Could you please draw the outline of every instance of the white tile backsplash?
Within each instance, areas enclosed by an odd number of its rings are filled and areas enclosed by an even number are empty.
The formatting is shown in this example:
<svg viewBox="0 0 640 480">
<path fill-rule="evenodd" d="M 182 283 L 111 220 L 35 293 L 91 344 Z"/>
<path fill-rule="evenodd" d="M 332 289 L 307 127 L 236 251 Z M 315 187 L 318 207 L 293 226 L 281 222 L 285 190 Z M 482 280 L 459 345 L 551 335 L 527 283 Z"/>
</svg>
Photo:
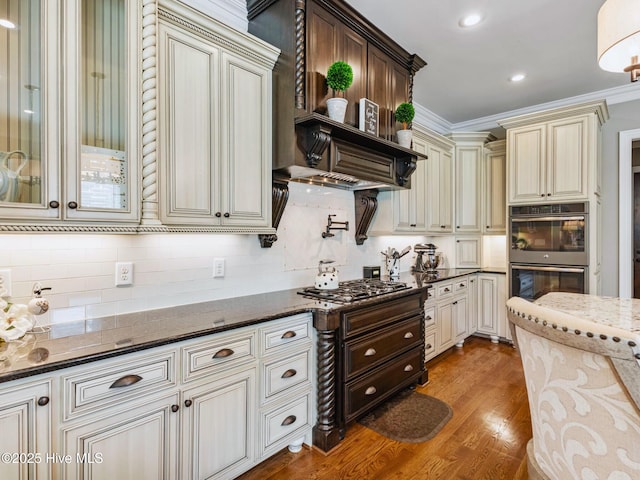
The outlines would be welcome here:
<svg viewBox="0 0 640 480">
<path fill-rule="evenodd" d="M 50 311 L 38 318 L 38 326 L 100 317 L 306 286 L 313 284 L 319 259 L 334 259 L 342 280 L 361 278 L 363 265 L 384 265 L 381 252 L 392 246 L 399 251 L 410 244 L 434 242 L 445 255 L 447 266 L 453 266 L 455 247 L 453 237 L 392 236 L 371 237 L 361 246 L 356 245 L 354 236 L 355 228 L 354 198 L 352 192 L 290 182 L 290 197 L 278 230 L 278 241 L 269 249 L 261 248 L 256 235 L 183 234 L 115 235 L 0 234 L 0 268 L 12 269 L 13 302 L 28 302 L 34 281 L 53 289 L 46 294 L 51 306 Z M 131 261 L 134 265 L 134 282 L 132 286 L 114 287 L 115 261 Z M 336 214 L 335 221 L 349 221 L 349 231 L 335 231 L 335 237 L 323 239 L 321 235 L 325 228 L 328 214 Z M 226 258 L 225 278 L 212 278 L 213 257 Z M 409 271 L 415 260 L 413 251 L 401 259 L 401 271 Z M 500 250 L 499 240 L 494 240 L 496 252 Z"/>
</svg>

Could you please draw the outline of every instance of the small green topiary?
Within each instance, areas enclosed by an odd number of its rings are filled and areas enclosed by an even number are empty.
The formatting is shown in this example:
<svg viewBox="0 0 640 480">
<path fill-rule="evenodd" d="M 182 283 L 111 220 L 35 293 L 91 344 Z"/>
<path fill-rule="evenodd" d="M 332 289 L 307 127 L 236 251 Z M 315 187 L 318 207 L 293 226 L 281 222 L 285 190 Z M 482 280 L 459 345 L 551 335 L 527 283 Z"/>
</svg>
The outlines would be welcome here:
<svg viewBox="0 0 640 480">
<path fill-rule="evenodd" d="M 415 110 L 412 104 L 407 102 L 402 102 L 397 108 L 395 112 L 395 120 L 403 124 L 403 129 L 407 130 L 407 125 L 412 121 L 415 115 Z"/>
<path fill-rule="evenodd" d="M 345 62 L 341 61 L 337 61 L 329 67 L 326 78 L 327 84 L 333 91 L 334 97 L 336 92 L 343 92 L 353 83 L 353 71 L 351 66 Z"/>
</svg>

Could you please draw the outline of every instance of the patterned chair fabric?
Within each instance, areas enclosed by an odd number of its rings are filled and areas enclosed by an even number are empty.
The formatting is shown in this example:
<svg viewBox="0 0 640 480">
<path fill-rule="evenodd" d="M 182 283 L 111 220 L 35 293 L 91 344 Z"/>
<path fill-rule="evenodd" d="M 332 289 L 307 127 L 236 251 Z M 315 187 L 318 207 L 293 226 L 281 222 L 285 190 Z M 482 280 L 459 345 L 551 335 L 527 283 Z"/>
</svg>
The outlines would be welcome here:
<svg viewBox="0 0 640 480">
<path fill-rule="evenodd" d="M 585 480 L 640 480 L 640 336 L 625 330 L 597 323 L 543 307 L 517 297 L 507 300 L 507 310 L 514 341 L 522 359 L 531 415 L 533 437 L 527 447 L 529 478 L 560 480 L 578 479 Z"/>
</svg>

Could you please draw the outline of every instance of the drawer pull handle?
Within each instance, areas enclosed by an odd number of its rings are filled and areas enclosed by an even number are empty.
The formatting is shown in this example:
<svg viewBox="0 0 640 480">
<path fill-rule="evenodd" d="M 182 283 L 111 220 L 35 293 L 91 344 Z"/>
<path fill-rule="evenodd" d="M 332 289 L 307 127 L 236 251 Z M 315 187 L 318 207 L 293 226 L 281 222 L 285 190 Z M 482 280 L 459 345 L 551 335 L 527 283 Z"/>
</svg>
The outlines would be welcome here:
<svg viewBox="0 0 640 480">
<path fill-rule="evenodd" d="M 450 290 L 447 286 L 445 289 L 444 287 L 444 292 L 450 292 Z"/>
<path fill-rule="evenodd" d="M 367 388 L 365 392 L 365 395 L 372 395 L 376 393 L 377 391 L 377 389 L 373 386 L 371 386 Z"/>
<path fill-rule="evenodd" d="M 132 375 L 127 375 L 120 378 L 113 382 L 109 388 L 117 388 L 130 386 L 144 379 L 140 376 L 135 374 L 130 374 Z"/>
<path fill-rule="evenodd" d="M 297 417 L 294 415 L 289 415 L 282 421 L 281 426 L 287 426 L 292 424 L 296 421 Z"/>
<path fill-rule="evenodd" d="M 457 305 L 458 303 L 458 301 L 455 301 L 451 304 L 453 305 Z"/>
<path fill-rule="evenodd" d="M 290 330 L 286 332 L 281 336 L 281 339 L 286 339 L 295 337 L 297 335 L 295 331 L 292 331 Z"/>
<path fill-rule="evenodd" d="M 406 339 L 410 339 L 414 337 L 413 333 L 411 332 L 407 332 L 404 334 L 404 338 Z"/>
<path fill-rule="evenodd" d="M 298 372 L 294 369 L 288 369 L 282 374 L 281 378 L 289 378 L 295 376 L 297 373 Z"/>
<path fill-rule="evenodd" d="M 50 401 L 49 397 L 45 396 L 38 398 L 37 403 L 40 406 L 46 406 L 49 402 Z"/>
<path fill-rule="evenodd" d="M 223 348 L 214 354 L 212 358 L 214 359 L 219 358 L 225 358 L 230 356 L 234 354 L 235 352 L 231 349 L 227 348 Z"/>
<path fill-rule="evenodd" d="M 404 369 L 405 372 L 409 372 L 413 370 L 415 368 L 411 365 L 409 364 L 405 366 Z"/>
<path fill-rule="evenodd" d="M 364 356 L 369 357 L 367 356 L 372 356 L 376 355 L 377 352 L 376 351 L 374 348 L 370 348 L 365 351 Z"/>
<path fill-rule="evenodd" d="M 427 315 L 425 318 L 425 320 L 429 321 L 433 319 L 432 318 L 430 315 Z"/>
<path fill-rule="evenodd" d="M 432 347 L 432 345 L 431 344 L 427 344 L 426 347 L 427 349 L 431 349 Z"/>
<path fill-rule="evenodd" d="M 467 286 L 463 283 L 461 283 L 460 286 L 462 288 L 466 287 Z"/>
</svg>

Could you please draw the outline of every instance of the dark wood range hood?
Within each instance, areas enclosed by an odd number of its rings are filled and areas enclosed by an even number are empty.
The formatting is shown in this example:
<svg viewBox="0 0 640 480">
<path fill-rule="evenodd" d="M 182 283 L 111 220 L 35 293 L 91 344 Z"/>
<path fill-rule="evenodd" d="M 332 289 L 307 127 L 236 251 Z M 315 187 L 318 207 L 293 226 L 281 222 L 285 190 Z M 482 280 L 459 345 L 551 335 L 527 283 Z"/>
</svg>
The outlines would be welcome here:
<svg viewBox="0 0 640 480">
<path fill-rule="evenodd" d="M 412 150 L 401 147 L 395 142 L 395 132 L 402 127 L 395 120 L 393 112 L 400 103 L 412 100 L 413 77 L 426 63 L 419 56 L 409 53 L 345 2 L 337 0 L 247 0 L 249 32 L 282 49 L 273 77 L 274 146 L 273 159 L 274 175 L 288 179 L 359 191 L 408 188 L 419 155 Z M 344 95 L 349 102 L 344 124 L 330 120 L 326 114 L 326 100 L 333 95 L 326 85 L 325 75 L 330 65 L 337 60 L 347 61 L 354 70 L 354 81 Z M 359 131 L 359 101 L 365 97 L 379 106 L 378 136 Z M 368 224 L 359 230 L 360 238 L 365 237 Z"/>
</svg>

